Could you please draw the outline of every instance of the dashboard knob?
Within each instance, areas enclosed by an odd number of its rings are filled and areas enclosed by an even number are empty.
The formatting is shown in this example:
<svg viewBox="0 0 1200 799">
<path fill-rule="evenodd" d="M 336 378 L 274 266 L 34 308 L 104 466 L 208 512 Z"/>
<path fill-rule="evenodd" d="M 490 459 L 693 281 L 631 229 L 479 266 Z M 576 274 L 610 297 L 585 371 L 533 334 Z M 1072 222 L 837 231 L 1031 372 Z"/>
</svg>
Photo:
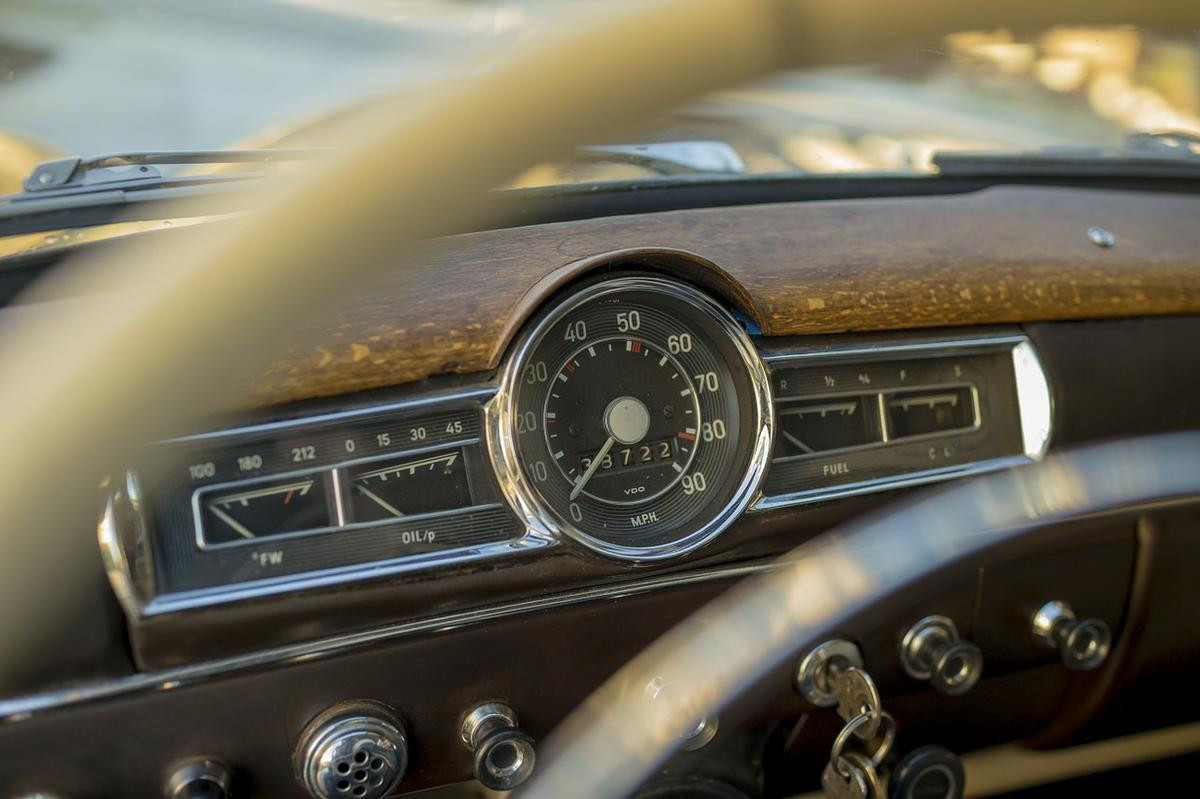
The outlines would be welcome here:
<svg viewBox="0 0 1200 799">
<path fill-rule="evenodd" d="M 516 714 L 510 707 L 501 703 L 486 703 L 474 709 L 465 717 L 461 729 L 461 735 L 465 745 L 473 752 L 472 769 L 477 780 L 488 789 L 499 791 L 511 790 L 523 784 L 533 773 L 536 763 L 536 750 L 533 738 L 519 728 Z"/>
<path fill-rule="evenodd" d="M 913 624 L 905 634 L 901 644 L 901 664 L 906 674 L 915 679 L 928 681 L 938 692 L 949 695 L 962 695 L 976 685 L 982 673 L 983 657 L 979 647 L 968 641 L 962 640 L 952 620 L 945 616 L 933 615 L 924 618 Z"/>
<path fill-rule="evenodd" d="M 1077 619 L 1070 605 L 1061 601 L 1055 600 L 1046 603 L 1034 614 L 1032 625 L 1034 636 L 1048 646 L 1059 649 L 1064 664 L 1068 669 L 1079 671 L 1095 669 L 1105 661 L 1111 648 L 1112 633 L 1108 625 L 1102 620 L 1095 618 Z"/>
<path fill-rule="evenodd" d="M 167 781 L 164 793 L 166 799 L 229 799 L 233 774 L 231 769 L 220 761 L 209 759 L 197 759 L 184 764 L 174 771 Z"/>
<path fill-rule="evenodd" d="M 889 782 L 888 794 L 891 799 L 962 799 L 965 788 L 965 772 L 961 759 L 947 748 L 934 745 L 925 745 L 911 751 L 898 762 Z"/>
<path fill-rule="evenodd" d="M 404 775 L 408 758 L 406 734 L 402 722 L 392 709 L 379 702 L 361 700 L 341 703 L 326 710 L 312 720 L 301 735 L 293 760 L 297 778 L 314 799 L 380 799 L 391 794 Z"/>
</svg>

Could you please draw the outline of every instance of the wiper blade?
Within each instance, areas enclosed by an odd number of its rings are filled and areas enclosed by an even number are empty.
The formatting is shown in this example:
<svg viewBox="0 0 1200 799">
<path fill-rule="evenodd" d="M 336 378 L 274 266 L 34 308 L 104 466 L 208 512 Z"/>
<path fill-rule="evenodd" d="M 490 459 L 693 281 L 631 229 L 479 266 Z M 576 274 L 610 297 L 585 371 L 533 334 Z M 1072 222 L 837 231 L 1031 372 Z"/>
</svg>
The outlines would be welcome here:
<svg viewBox="0 0 1200 799">
<path fill-rule="evenodd" d="M 1055 146 L 1029 152 L 943 151 L 934 154 L 932 161 L 943 176 L 964 177 L 1022 176 L 1041 177 L 1137 177 L 1190 178 L 1200 177 L 1200 138 L 1186 133 L 1166 132 L 1162 133 L 1135 133 L 1120 147 Z"/>
<path fill-rule="evenodd" d="M 259 149 L 255 150 L 167 151 L 109 154 L 88 159 L 72 157 L 40 163 L 22 183 L 24 193 L 3 198 L 11 202 L 30 199 L 124 189 L 158 188 L 260 178 L 266 176 L 262 170 L 211 174 L 166 174 L 158 167 L 171 166 L 250 164 L 266 165 L 272 163 L 329 159 L 334 151 L 321 149 Z"/>
<path fill-rule="evenodd" d="M 586 145 L 576 148 L 575 160 L 581 162 L 600 162 L 627 163 L 643 167 L 664 175 L 695 174 L 743 174 L 746 170 L 745 163 L 735 149 L 728 144 L 721 141 L 689 140 L 635 144 L 616 144 Z"/>
</svg>

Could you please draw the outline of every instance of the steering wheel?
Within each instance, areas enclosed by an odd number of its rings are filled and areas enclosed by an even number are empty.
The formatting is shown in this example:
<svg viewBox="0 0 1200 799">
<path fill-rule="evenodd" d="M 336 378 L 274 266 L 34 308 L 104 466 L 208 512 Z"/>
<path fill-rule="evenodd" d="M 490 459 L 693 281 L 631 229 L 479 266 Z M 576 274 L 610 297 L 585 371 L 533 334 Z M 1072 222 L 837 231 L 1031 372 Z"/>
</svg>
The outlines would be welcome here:
<svg viewBox="0 0 1200 799">
<path fill-rule="evenodd" d="M 386 96 L 361 114 L 342 158 L 264 198 L 264 211 L 230 222 L 181 251 L 143 240 L 58 269 L 34 289 L 20 313 L 11 312 L 0 343 L 0 457 L 4 460 L 0 494 L 4 548 L 0 563 L 0 628 L 7 644 L 0 677 L 73 611 L 96 558 L 74 522 L 92 503 L 95 477 L 121 462 L 137 445 L 213 408 L 238 404 L 264 352 L 283 345 L 290 320 L 396 262 L 428 237 L 464 230 L 494 214 L 486 191 L 522 169 L 687 97 L 788 63 L 827 62 L 901 39 L 997 24 L 1043 26 L 1062 21 L 1192 24 L 1186 9 L 1121 0 L 1071 1 L 1052 10 L 1025 0 L 991 6 L 936 0 L 897 5 L 887 0 L 652 0 L 554 11 L 506 51 L 475 53 L 461 75 L 421 95 Z M 1178 453 L 1198 446 L 1193 438 L 1141 444 L 1132 451 L 1098 450 L 959 489 L 865 524 L 812 559 L 806 550 L 757 585 L 746 587 L 656 644 L 584 705 L 558 734 L 529 793 L 535 796 L 571 796 L 582 783 L 614 796 L 626 794 L 671 748 L 683 721 L 722 705 L 766 666 L 778 662 L 810 633 L 938 563 L 996 539 L 996 530 L 1087 508 L 1195 489 L 1198 465 Z M 639 709 L 637 682 L 653 675 L 672 688 L 650 711 Z M 947 502 L 972 523 L 951 531 L 933 523 L 930 514 Z M 889 555 L 865 561 L 854 549 Z"/>
</svg>

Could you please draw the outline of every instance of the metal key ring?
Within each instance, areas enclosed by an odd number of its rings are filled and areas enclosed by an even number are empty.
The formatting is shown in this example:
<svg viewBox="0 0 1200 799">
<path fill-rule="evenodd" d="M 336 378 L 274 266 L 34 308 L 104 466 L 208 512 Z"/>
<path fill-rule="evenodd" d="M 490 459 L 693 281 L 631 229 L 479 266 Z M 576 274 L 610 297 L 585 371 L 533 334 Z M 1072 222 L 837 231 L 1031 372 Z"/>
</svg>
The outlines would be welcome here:
<svg viewBox="0 0 1200 799">
<path fill-rule="evenodd" d="M 860 773 L 867 788 L 865 796 L 871 799 L 878 799 L 886 795 L 883 783 L 878 772 L 878 766 L 874 764 L 870 758 L 860 752 L 850 751 L 844 757 L 844 762 L 848 763 L 851 768 Z"/>
<path fill-rule="evenodd" d="M 881 725 L 883 729 L 882 738 L 874 753 L 870 758 L 872 768 L 878 769 L 884 759 L 888 754 L 894 744 L 897 730 L 897 725 L 893 716 L 886 712 L 881 712 Z"/>
<path fill-rule="evenodd" d="M 872 717 L 870 713 L 861 713 L 846 723 L 835 738 L 831 750 L 830 760 L 843 776 L 847 776 L 842 770 L 841 765 L 843 757 L 843 752 L 847 743 L 859 727 L 871 723 Z M 895 727 L 894 721 L 890 728 L 894 739 Z M 890 748 L 890 741 L 886 740 L 887 736 L 885 734 L 885 742 Z"/>
</svg>

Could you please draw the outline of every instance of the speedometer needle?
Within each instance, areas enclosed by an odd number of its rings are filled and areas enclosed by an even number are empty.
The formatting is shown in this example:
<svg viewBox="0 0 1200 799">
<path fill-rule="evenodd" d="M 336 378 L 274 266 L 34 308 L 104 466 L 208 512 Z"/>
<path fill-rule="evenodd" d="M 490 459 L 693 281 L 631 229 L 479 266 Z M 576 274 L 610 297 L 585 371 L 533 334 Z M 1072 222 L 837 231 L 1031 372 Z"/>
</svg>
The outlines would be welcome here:
<svg viewBox="0 0 1200 799">
<path fill-rule="evenodd" d="M 616 442 L 615 437 L 609 436 L 605 443 L 594 457 L 590 465 L 576 483 L 569 497 L 573 501 L 581 493 L 586 484 L 597 470 L 603 459 L 611 448 Z"/>
</svg>

